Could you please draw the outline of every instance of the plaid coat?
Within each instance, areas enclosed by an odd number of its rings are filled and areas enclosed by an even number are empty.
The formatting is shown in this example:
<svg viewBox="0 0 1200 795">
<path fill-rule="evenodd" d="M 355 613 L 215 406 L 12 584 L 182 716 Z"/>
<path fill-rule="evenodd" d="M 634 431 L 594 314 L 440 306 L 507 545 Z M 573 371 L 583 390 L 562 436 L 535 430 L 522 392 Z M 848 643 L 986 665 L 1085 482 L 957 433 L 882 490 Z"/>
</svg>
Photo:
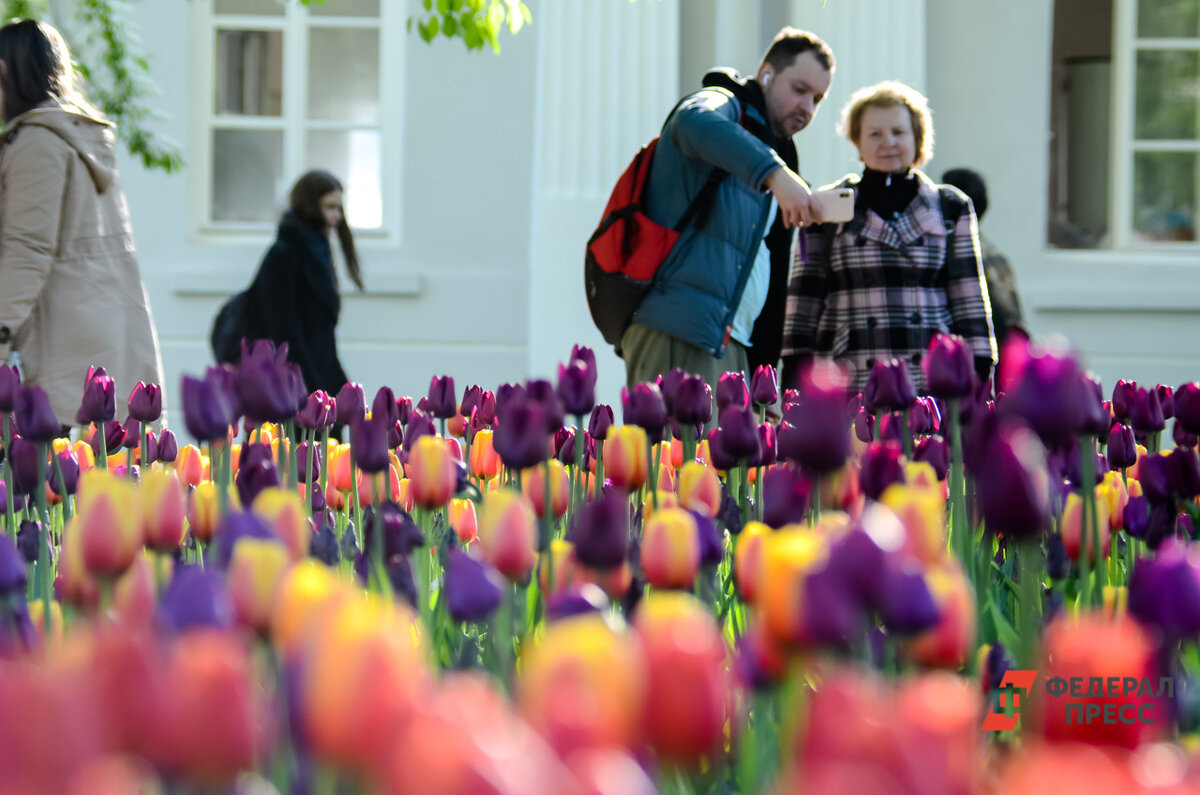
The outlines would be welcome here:
<svg viewBox="0 0 1200 795">
<path fill-rule="evenodd" d="M 976 217 L 965 194 L 950 186 L 939 186 L 917 170 L 918 194 L 902 214 L 889 223 L 874 212 L 856 208 L 854 219 L 843 224 L 814 226 L 805 231 L 808 251 L 807 262 L 801 261 L 798 246 L 790 274 L 782 356 L 820 355 L 833 357 L 850 367 L 853 388 L 861 391 L 876 360 L 897 357 L 904 362 L 919 394 L 925 386 L 921 360 L 933 336 L 940 331 L 963 335 L 976 358 L 990 358 L 994 365 L 997 355 L 986 284 L 983 273 Z M 857 186 L 857 174 L 839 180 L 835 187 Z M 945 201 L 952 220 L 957 209 L 957 221 L 951 224 L 943 219 L 941 204 Z"/>
</svg>

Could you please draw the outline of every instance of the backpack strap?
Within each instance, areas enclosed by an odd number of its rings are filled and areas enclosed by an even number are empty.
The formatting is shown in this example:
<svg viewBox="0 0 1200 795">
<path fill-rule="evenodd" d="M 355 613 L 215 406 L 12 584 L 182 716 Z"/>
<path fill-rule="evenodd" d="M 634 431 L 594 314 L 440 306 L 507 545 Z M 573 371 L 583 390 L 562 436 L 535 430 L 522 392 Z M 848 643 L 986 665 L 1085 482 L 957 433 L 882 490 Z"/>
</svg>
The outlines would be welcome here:
<svg viewBox="0 0 1200 795">
<path fill-rule="evenodd" d="M 714 204 L 717 190 L 724 179 L 729 176 L 729 172 L 717 167 L 713 167 L 706 182 L 689 204 L 680 218 L 673 228 L 674 232 L 681 232 L 694 222 L 698 228 L 702 228 L 706 222 L 708 214 Z M 743 101 L 726 88 L 714 86 L 707 86 L 700 90 L 715 90 L 729 95 L 737 104 L 739 116 L 738 124 L 745 128 L 745 111 Z M 672 109 L 664 121 L 663 128 L 685 101 L 696 94 L 693 93 L 681 98 Z"/>
</svg>

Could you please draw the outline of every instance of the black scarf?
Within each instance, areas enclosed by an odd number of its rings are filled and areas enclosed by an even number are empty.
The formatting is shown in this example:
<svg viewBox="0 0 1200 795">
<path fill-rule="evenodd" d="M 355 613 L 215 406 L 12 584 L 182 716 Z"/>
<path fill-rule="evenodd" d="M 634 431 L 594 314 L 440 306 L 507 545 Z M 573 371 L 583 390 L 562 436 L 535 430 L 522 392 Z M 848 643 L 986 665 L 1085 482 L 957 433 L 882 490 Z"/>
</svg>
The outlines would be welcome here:
<svg viewBox="0 0 1200 795">
<path fill-rule="evenodd" d="M 858 211 L 872 210 L 885 220 L 890 221 L 903 212 L 915 198 L 918 192 L 918 182 L 911 169 L 899 174 L 876 171 L 865 167 L 857 189 L 855 204 Z"/>
</svg>

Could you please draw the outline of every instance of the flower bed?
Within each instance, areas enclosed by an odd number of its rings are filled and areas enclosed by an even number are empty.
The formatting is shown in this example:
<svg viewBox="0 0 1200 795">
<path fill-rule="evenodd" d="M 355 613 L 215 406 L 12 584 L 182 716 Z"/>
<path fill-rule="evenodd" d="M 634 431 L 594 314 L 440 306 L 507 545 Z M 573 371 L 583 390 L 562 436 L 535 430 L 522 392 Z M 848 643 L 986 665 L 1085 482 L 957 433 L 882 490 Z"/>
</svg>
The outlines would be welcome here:
<svg viewBox="0 0 1200 795">
<path fill-rule="evenodd" d="M 1200 725 L 1200 552 L 1196 552 L 1200 384 L 1147 388 L 1121 380 L 1109 400 L 1068 352 L 1032 347 L 993 403 L 960 339 L 940 336 L 925 357 L 930 395 L 917 396 L 898 362 L 878 363 L 862 395 L 850 395 L 839 369 L 819 361 L 782 397 L 770 368 L 710 385 L 678 371 L 623 393 L 620 425 L 610 407 L 595 404 L 595 356 L 577 346 L 555 380 L 459 391 L 441 376 L 417 402 L 381 388 L 369 405 L 360 385 L 307 395 L 285 352 L 263 342 L 246 347 L 240 364 L 184 378 L 181 404 L 188 443 L 152 429 L 162 410 L 158 386 L 137 384 L 119 421 L 113 382 L 101 368 L 88 372 L 75 441 L 65 438 L 40 389 L 0 366 L 4 536 L 0 538 L 0 755 L 4 792 L 130 792 L 157 782 L 171 791 L 424 792 L 1186 793 L 1200 791 L 1194 736 Z M 1160 437 L 1173 417 L 1174 450 L 1159 453 Z M 782 421 L 764 419 L 778 401 Z"/>
</svg>

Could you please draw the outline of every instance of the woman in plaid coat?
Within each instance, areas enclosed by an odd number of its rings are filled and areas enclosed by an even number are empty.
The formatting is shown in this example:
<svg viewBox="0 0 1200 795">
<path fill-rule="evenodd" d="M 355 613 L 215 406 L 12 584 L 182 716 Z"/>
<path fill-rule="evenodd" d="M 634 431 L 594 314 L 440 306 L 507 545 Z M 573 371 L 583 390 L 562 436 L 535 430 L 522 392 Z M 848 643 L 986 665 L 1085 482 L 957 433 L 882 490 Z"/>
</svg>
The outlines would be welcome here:
<svg viewBox="0 0 1200 795">
<path fill-rule="evenodd" d="M 855 187 L 855 212 L 851 222 L 815 226 L 805 230 L 807 246 L 799 246 L 791 269 L 783 342 L 784 384 L 795 385 L 800 368 L 814 356 L 831 356 L 849 368 L 853 388 L 861 391 L 875 362 L 895 357 L 903 361 L 918 392 L 924 391 L 922 357 L 937 331 L 962 335 L 974 352 L 977 372 L 985 379 L 996 361 L 997 352 L 981 258 L 976 216 L 967 197 L 954 187 L 937 185 L 916 168 L 929 160 L 933 145 L 932 121 L 925 97 L 903 83 L 885 82 L 856 91 L 842 113 L 841 132 L 854 143 L 865 166 L 862 176 L 848 175 L 833 187 Z"/>
</svg>

